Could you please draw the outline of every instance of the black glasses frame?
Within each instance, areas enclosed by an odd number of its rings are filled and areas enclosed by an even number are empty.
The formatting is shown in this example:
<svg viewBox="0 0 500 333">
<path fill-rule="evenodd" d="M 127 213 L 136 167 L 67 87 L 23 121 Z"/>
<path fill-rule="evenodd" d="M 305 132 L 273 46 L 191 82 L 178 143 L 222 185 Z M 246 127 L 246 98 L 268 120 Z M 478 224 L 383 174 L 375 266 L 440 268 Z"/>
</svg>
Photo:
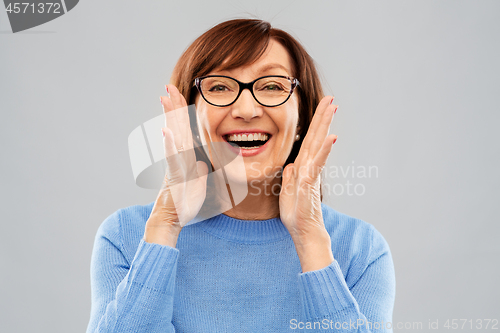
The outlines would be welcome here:
<svg viewBox="0 0 500 333">
<path fill-rule="evenodd" d="M 226 107 L 234 104 L 241 94 L 244 89 L 249 89 L 254 99 L 261 105 L 267 107 L 274 107 L 279 106 L 285 103 L 290 97 L 294 91 L 295 88 L 300 85 L 300 82 L 295 78 L 279 75 L 269 75 L 260 77 L 250 82 L 246 83 L 241 82 L 229 76 L 219 75 L 209 75 L 195 78 L 193 86 L 195 86 L 205 101 L 211 105 L 219 107 Z M 276 105 L 267 105 L 260 102 L 256 97 L 253 91 L 253 87 L 254 83 L 263 78 L 267 78 L 268 77 L 274 77 L 285 78 L 291 81 L 291 88 L 289 94 L 285 100 L 281 103 Z M 239 86 L 239 91 L 237 95 L 234 100 L 230 103 L 225 105 L 219 105 L 209 102 L 205 97 L 202 91 L 201 86 L 201 81 L 204 79 L 211 77 L 222 77 L 231 79 L 237 82 Z"/>
</svg>

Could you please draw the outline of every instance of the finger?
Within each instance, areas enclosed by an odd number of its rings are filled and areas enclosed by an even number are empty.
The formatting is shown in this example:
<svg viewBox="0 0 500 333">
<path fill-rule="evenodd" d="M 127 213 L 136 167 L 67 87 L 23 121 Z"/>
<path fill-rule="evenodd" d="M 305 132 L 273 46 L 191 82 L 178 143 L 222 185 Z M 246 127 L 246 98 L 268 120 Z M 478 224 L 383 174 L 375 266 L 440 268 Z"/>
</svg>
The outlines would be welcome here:
<svg viewBox="0 0 500 333">
<path fill-rule="evenodd" d="M 189 122 L 186 123 L 185 119 L 184 114 L 187 114 L 187 108 L 175 109 L 173 103 L 169 97 L 164 96 L 159 98 L 161 99 L 164 110 L 165 118 L 165 126 L 169 128 L 173 132 L 174 138 L 175 146 L 179 149 L 186 151 L 193 147 L 192 140 L 192 135 L 190 129 Z"/>
<path fill-rule="evenodd" d="M 171 118 L 176 128 L 169 127 L 175 132 L 179 133 L 180 135 L 176 140 L 176 146 L 185 148 L 183 149 L 185 150 L 193 148 L 193 143 L 192 132 L 190 126 L 188 109 L 186 101 L 183 95 L 179 91 L 176 86 L 172 85 L 166 85 L 167 92 L 169 93 L 169 98 L 172 106 L 174 111 Z"/>
<path fill-rule="evenodd" d="M 311 179 L 315 179 L 318 177 L 325 165 L 332 148 L 333 144 L 337 141 L 337 135 L 332 134 L 327 137 L 324 141 L 319 151 L 315 157 L 313 161 L 313 166 L 310 175 Z"/>
<path fill-rule="evenodd" d="M 201 161 L 197 161 L 196 164 L 197 172 L 197 176 L 201 178 L 206 178 L 208 175 L 208 169 L 207 164 Z"/>
<path fill-rule="evenodd" d="M 161 100 L 165 117 L 165 125 L 173 134 L 173 138 L 175 147 L 182 147 L 182 134 L 180 130 L 180 126 L 178 125 L 177 118 L 175 114 L 179 112 L 175 107 L 172 101 L 169 97 L 164 96 L 160 97 L 160 101 Z"/>
<path fill-rule="evenodd" d="M 172 132 L 169 127 L 165 127 L 163 128 L 162 129 L 163 133 L 164 147 L 165 156 L 167 159 L 171 156 L 177 154 L 177 149 L 174 142 L 174 136 Z"/>
<path fill-rule="evenodd" d="M 317 123 L 317 129 L 313 132 L 314 136 L 312 137 L 311 144 L 309 150 L 309 156 L 314 157 L 318 152 L 321 148 L 329 132 L 332 121 L 338 105 L 331 104 L 327 108 L 322 117 L 321 122 Z"/>
<path fill-rule="evenodd" d="M 284 194 L 285 195 L 293 195 L 294 191 L 295 182 L 294 181 L 295 168 L 294 163 L 291 163 L 285 167 L 282 174 L 282 181 L 280 195 Z"/>
<path fill-rule="evenodd" d="M 165 156 L 167 164 L 167 168 L 165 177 L 168 181 L 168 185 L 173 185 L 176 183 L 181 182 L 182 177 L 182 173 L 178 172 L 182 170 L 182 164 L 178 158 L 175 158 L 178 154 L 175 146 L 173 133 L 167 126 L 162 129 L 163 134 L 164 148 Z"/>
<path fill-rule="evenodd" d="M 282 183 L 288 182 L 291 178 L 293 176 L 294 168 L 294 163 L 289 163 L 284 169 L 282 173 Z"/>
<path fill-rule="evenodd" d="M 175 115 L 179 131 L 181 132 L 181 143 L 182 147 L 188 147 L 189 142 L 192 137 L 191 132 L 189 129 L 189 118 L 186 101 L 183 95 L 179 91 L 175 85 L 166 85 L 166 88 L 170 96 L 170 98 L 175 109 Z M 191 137 L 188 135 L 190 133 Z"/>
<path fill-rule="evenodd" d="M 175 113 L 178 122 L 181 127 L 181 131 L 183 131 L 187 128 L 183 125 L 189 125 L 189 118 L 187 110 L 187 104 L 185 99 L 183 95 L 179 91 L 175 85 L 166 85 L 167 92 L 168 92 L 173 105 L 175 109 L 180 111 Z"/>
<path fill-rule="evenodd" d="M 175 85 L 170 84 L 166 86 L 167 91 L 170 95 L 170 97 L 175 107 L 176 108 L 180 108 L 188 106 L 184 97 L 179 91 Z"/>
<path fill-rule="evenodd" d="M 186 182 L 197 177 L 197 165 L 195 155 L 193 150 L 178 152 L 177 148 L 175 147 L 173 133 L 169 128 L 166 127 L 162 129 L 164 136 L 164 147 L 167 166 L 166 176 L 169 185 L 173 185 Z"/>
<path fill-rule="evenodd" d="M 301 162 L 306 159 L 309 154 L 310 149 L 312 140 L 313 140 L 314 132 L 316 129 L 318 123 L 321 122 L 321 119 L 328 106 L 330 101 L 332 101 L 332 96 L 325 96 L 320 102 L 317 107 L 304 139 L 302 143 L 301 148 L 297 157 L 295 161 Z"/>
<path fill-rule="evenodd" d="M 169 176 L 175 178 L 179 181 L 187 181 L 196 178 L 196 154 L 193 148 L 192 135 L 190 131 L 189 123 L 183 124 L 179 120 L 183 116 L 176 116 L 184 112 L 187 114 L 187 108 L 173 109 L 173 103 L 169 97 L 160 98 L 164 107 L 166 127 L 169 131 L 172 137 L 168 136 L 167 139 L 169 141 L 168 145 L 173 145 L 173 147 L 167 147 L 166 152 L 167 163 L 172 174 Z"/>
</svg>

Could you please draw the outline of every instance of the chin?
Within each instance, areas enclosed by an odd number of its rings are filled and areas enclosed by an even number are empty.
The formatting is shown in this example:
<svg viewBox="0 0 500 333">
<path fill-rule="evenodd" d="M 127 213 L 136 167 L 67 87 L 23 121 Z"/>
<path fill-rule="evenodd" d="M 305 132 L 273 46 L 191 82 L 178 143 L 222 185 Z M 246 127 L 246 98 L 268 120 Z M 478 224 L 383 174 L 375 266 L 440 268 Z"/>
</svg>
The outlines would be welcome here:
<svg viewBox="0 0 500 333">
<path fill-rule="evenodd" d="M 244 169 L 242 169 L 242 164 L 239 162 L 237 157 L 234 162 L 224 168 L 228 181 L 241 185 L 245 184 L 249 186 L 257 186 L 260 184 L 271 183 L 280 174 L 281 167 L 277 166 L 268 165 L 265 163 L 253 161 L 249 158 L 241 157 L 241 154 L 238 158 L 242 158 L 243 162 Z"/>
</svg>

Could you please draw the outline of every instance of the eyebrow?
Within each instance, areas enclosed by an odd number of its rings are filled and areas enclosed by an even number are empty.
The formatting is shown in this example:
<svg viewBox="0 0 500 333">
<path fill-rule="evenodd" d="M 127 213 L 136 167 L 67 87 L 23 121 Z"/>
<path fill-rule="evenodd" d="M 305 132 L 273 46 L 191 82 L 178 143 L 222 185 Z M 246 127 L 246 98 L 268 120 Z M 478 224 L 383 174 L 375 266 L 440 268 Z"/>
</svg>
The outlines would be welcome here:
<svg viewBox="0 0 500 333">
<path fill-rule="evenodd" d="M 280 64 L 274 63 L 270 63 L 272 64 L 268 64 L 259 69 L 258 73 L 260 74 L 267 71 L 271 69 L 278 68 L 282 69 L 289 75 L 291 75 L 289 70 L 287 68 Z"/>
<path fill-rule="evenodd" d="M 286 75 L 291 76 L 291 72 L 284 66 L 280 64 L 276 63 L 269 63 L 271 64 L 267 64 L 260 68 L 257 72 L 259 75 L 271 69 L 278 68 L 283 70 L 288 74 Z M 219 74 L 229 74 L 229 71 L 227 70 L 219 70 L 221 71 L 216 71 L 210 73 Z"/>
</svg>

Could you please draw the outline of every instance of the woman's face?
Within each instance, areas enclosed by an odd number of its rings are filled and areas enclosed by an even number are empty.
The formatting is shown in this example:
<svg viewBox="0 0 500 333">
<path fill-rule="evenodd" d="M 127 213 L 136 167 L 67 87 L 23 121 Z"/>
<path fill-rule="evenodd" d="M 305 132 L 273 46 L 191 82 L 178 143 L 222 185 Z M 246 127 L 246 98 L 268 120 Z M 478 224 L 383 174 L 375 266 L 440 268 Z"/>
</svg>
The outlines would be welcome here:
<svg viewBox="0 0 500 333">
<path fill-rule="evenodd" d="M 217 146 L 226 147 L 229 151 L 231 147 L 228 142 L 237 140 L 245 135 L 248 141 L 250 135 L 262 139 L 267 135 L 268 141 L 257 149 L 241 149 L 245 167 L 247 183 L 253 182 L 270 181 L 283 166 L 292 148 L 297 131 L 298 117 L 298 103 L 297 94 L 293 93 L 289 99 L 283 104 L 275 107 L 266 107 L 259 104 L 253 97 L 249 90 L 245 89 L 234 104 L 226 107 L 218 107 L 208 104 L 199 93 L 195 100 L 200 132 L 203 136 L 204 142 L 215 142 Z M 234 78 L 242 82 L 249 82 L 266 75 L 279 75 L 292 76 L 292 70 L 290 57 L 286 49 L 272 38 L 265 53 L 253 64 L 231 70 L 212 71 L 209 75 L 226 75 Z"/>
</svg>

